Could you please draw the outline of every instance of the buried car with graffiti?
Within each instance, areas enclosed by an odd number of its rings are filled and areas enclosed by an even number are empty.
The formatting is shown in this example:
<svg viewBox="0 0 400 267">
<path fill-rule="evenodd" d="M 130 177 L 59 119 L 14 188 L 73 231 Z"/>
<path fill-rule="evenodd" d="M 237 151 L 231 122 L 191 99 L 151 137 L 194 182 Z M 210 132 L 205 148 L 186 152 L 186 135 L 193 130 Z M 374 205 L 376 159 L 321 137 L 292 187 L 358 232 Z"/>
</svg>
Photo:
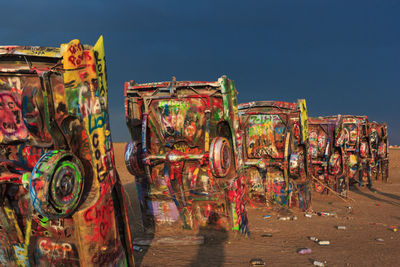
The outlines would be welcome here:
<svg viewBox="0 0 400 267">
<path fill-rule="evenodd" d="M 338 120 L 338 124 L 336 128 L 336 137 L 335 141 L 337 147 L 342 147 L 346 158 L 346 174 L 350 184 L 359 183 L 360 186 L 367 182 L 368 187 L 372 187 L 372 177 L 373 169 L 376 167 L 373 155 L 373 149 L 371 145 L 371 140 L 369 130 L 369 122 L 367 116 L 343 115 L 338 115 L 326 118 L 335 118 Z"/>
<path fill-rule="evenodd" d="M 275 101 L 257 101 L 239 105 L 239 114 L 242 128 L 245 129 L 243 140 L 244 144 L 244 163 L 248 194 L 251 203 L 261 203 L 269 205 L 276 204 L 289 207 L 297 205 L 303 210 L 311 209 L 310 175 L 308 173 L 307 159 L 308 141 L 308 125 L 307 112 L 305 100 L 299 100 L 298 103 L 294 103 Z"/>
<path fill-rule="evenodd" d="M 346 168 L 344 164 L 346 163 L 343 147 L 336 144 L 335 139 L 336 127 L 338 123 L 338 118 L 333 117 L 329 118 L 322 117 L 314 118 L 309 117 L 309 138 L 310 172 L 313 177 L 314 189 L 316 192 L 323 193 L 327 193 L 331 190 L 338 193 L 342 196 L 346 197 L 348 192 L 348 180 L 346 174 Z"/>
<path fill-rule="evenodd" d="M 109 127 L 108 114 L 106 69 L 102 36 L 94 47 L 83 45 L 77 40 L 64 44 L 60 48 L 9 46 L 0 48 L 0 114 L 2 118 L 0 128 L 0 265 L 9 266 L 76 266 L 133 265 L 130 237 L 123 194 L 114 163 L 113 149 Z"/>
<path fill-rule="evenodd" d="M 369 123 L 369 138 L 371 149 L 371 153 L 374 159 L 375 165 L 372 170 L 372 175 L 375 180 L 381 180 L 387 183 L 389 175 L 389 164 L 388 141 L 388 136 L 387 127 L 386 123 L 379 123 L 374 121 Z"/>
<path fill-rule="evenodd" d="M 125 159 L 128 170 L 135 176 L 144 220 L 145 227 L 177 223 L 186 229 L 195 229 L 206 227 L 227 229 L 231 228 L 247 233 L 247 219 L 244 202 L 244 185 L 242 173 L 241 145 L 236 98 L 236 90 L 233 82 L 224 76 L 213 82 L 189 81 L 177 81 L 152 83 L 138 84 L 132 81 L 126 83 L 125 87 L 127 124 L 133 141 L 127 145 Z"/>
</svg>

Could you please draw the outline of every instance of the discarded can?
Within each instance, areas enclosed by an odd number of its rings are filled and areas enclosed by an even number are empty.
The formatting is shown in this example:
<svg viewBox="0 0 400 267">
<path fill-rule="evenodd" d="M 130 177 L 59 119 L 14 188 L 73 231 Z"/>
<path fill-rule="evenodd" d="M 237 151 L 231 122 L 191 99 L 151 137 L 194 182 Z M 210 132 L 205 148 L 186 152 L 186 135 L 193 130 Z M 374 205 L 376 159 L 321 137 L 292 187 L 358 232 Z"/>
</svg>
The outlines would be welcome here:
<svg viewBox="0 0 400 267">
<path fill-rule="evenodd" d="M 340 230 L 346 230 L 346 226 L 337 226 L 337 229 Z"/>
<path fill-rule="evenodd" d="M 142 252 L 144 250 L 140 247 L 135 245 L 132 247 L 134 251 Z"/>
<path fill-rule="evenodd" d="M 317 242 L 319 243 L 317 244 L 322 245 L 330 245 L 330 241 L 321 241 L 323 240 Z"/>
<path fill-rule="evenodd" d="M 269 234 L 262 234 L 261 237 L 272 237 L 272 234 L 268 233 Z"/>
<path fill-rule="evenodd" d="M 380 238 L 376 238 L 376 241 L 380 242 L 384 242 L 384 239 Z"/>
<path fill-rule="evenodd" d="M 352 212 L 352 207 L 350 206 L 346 206 L 347 210 L 347 212 L 351 214 Z"/>
<path fill-rule="evenodd" d="M 264 219 L 268 219 L 271 218 L 271 215 L 267 215 L 263 216 Z"/>
<path fill-rule="evenodd" d="M 254 266 L 264 266 L 265 264 L 265 263 L 262 259 L 256 258 L 258 259 L 252 259 L 250 260 L 250 264 Z"/>
<path fill-rule="evenodd" d="M 323 267 L 325 266 L 325 263 L 323 262 L 318 261 L 314 260 L 313 263 L 313 265 Z"/>
<path fill-rule="evenodd" d="M 278 220 L 283 221 L 290 220 L 290 217 L 279 217 Z"/>
<path fill-rule="evenodd" d="M 303 248 L 305 249 L 300 249 L 298 252 L 298 254 L 304 255 L 305 254 L 309 254 L 313 251 L 309 248 Z"/>
<path fill-rule="evenodd" d="M 307 238 L 309 238 L 309 240 L 316 242 L 320 241 L 318 239 L 318 238 L 311 236 Z"/>
<path fill-rule="evenodd" d="M 304 216 L 308 218 L 312 218 L 312 214 L 308 213 L 307 214 L 306 212 Z"/>
<path fill-rule="evenodd" d="M 336 213 L 334 212 L 319 212 L 317 213 L 319 216 L 330 217 L 328 216 L 335 217 L 336 215 Z"/>
</svg>

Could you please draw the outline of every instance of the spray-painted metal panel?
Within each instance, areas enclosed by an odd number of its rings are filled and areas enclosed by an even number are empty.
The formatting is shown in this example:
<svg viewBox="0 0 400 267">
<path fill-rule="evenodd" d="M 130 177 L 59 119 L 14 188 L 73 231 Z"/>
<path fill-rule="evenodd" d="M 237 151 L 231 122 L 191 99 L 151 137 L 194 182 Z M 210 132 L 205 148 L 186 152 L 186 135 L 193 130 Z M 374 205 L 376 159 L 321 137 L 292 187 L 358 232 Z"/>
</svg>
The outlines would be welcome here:
<svg viewBox="0 0 400 267">
<path fill-rule="evenodd" d="M 107 85 L 105 59 L 102 36 L 94 47 L 83 45 L 76 39 L 58 48 L 20 47 L 16 46 L 0 47 L 0 171 L 0 264 L 12 266 L 82 266 L 133 265 L 131 243 L 123 192 L 115 167 L 108 115 Z"/>
</svg>

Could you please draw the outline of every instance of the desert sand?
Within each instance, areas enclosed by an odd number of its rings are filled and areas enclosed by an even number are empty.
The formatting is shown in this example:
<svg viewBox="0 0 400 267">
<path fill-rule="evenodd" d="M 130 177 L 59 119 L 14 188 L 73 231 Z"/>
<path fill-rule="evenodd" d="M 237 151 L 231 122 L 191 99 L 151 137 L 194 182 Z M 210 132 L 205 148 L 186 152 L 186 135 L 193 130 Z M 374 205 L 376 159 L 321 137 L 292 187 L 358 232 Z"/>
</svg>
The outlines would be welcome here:
<svg viewBox="0 0 400 267">
<path fill-rule="evenodd" d="M 278 217 L 286 214 L 264 208 L 248 208 L 249 225 L 251 233 L 248 237 L 236 233 L 215 231 L 197 232 L 178 229 L 167 229 L 149 236 L 166 236 L 201 235 L 205 237 L 204 245 L 179 246 L 163 245 L 143 246 L 143 252 L 135 252 L 135 262 L 139 266 L 250 266 L 250 259 L 260 258 L 265 262 L 265 266 L 311 266 L 313 260 L 326 262 L 326 266 L 400 266 L 400 149 L 390 149 L 390 158 L 389 183 L 384 183 L 374 180 L 373 189 L 352 187 L 347 203 L 333 195 L 320 195 L 314 192 L 312 205 L 315 212 L 333 212 L 337 216 L 322 216 L 314 215 L 310 218 L 304 216 L 303 212 L 294 209 L 292 216 L 297 216 L 298 220 L 279 221 Z M 127 195 L 128 209 L 133 238 L 144 235 L 140 222 L 140 213 L 136 199 L 136 190 L 133 181 L 134 177 L 126 170 L 124 162 L 125 143 L 114 143 L 117 169 Z M 320 240 L 330 241 L 330 245 L 322 246 L 308 239 L 309 235 L 316 237 Z M 311 248 L 311 254 L 301 255 L 296 252 L 302 248 Z M 336 226 L 345 226 L 346 230 L 338 230 Z M 272 215 L 267 219 L 263 219 L 264 215 Z M 395 226 L 399 231 L 394 231 Z"/>
</svg>

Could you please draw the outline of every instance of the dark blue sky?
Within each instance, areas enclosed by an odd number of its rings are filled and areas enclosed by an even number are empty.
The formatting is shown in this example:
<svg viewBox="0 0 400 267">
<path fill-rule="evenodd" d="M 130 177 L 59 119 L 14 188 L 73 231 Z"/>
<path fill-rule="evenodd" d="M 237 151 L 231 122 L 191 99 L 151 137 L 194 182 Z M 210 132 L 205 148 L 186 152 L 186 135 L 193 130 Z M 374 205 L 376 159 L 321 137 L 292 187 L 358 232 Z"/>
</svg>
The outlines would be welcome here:
<svg viewBox="0 0 400 267">
<path fill-rule="evenodd" d="M 338 114 L 367 114 L 371 120 L 388 122 L 391 144 L 400 144 L 400 105 L 400 1 L 382 0 L 345 1 L 337 0 L 306 0 L 190 1 L 164 0 L 106 1 L 94 0 L 46 1 L 21 1 L 15 0 L 2 3 L 2 15 L 0 19 L 1 45 L 17 44 L 22 45 L 56 46 L 76 38 L 87 44 L 94 44 L 100 34 L 104 34 L 109 83 L 109 93 L 112 133 L 114 141 L 130 140 L 125 123 L 123 100 L 123 83 L 131 79 L 141 82 L 170 80 L 174 74 L 178 80 L 215 80 L 224 73 L 236 82 L 240 103 L 255 100 L 271 100 L 294 101 L 298 98 L 306 98 L 310 116 Z"/>
</svg>

